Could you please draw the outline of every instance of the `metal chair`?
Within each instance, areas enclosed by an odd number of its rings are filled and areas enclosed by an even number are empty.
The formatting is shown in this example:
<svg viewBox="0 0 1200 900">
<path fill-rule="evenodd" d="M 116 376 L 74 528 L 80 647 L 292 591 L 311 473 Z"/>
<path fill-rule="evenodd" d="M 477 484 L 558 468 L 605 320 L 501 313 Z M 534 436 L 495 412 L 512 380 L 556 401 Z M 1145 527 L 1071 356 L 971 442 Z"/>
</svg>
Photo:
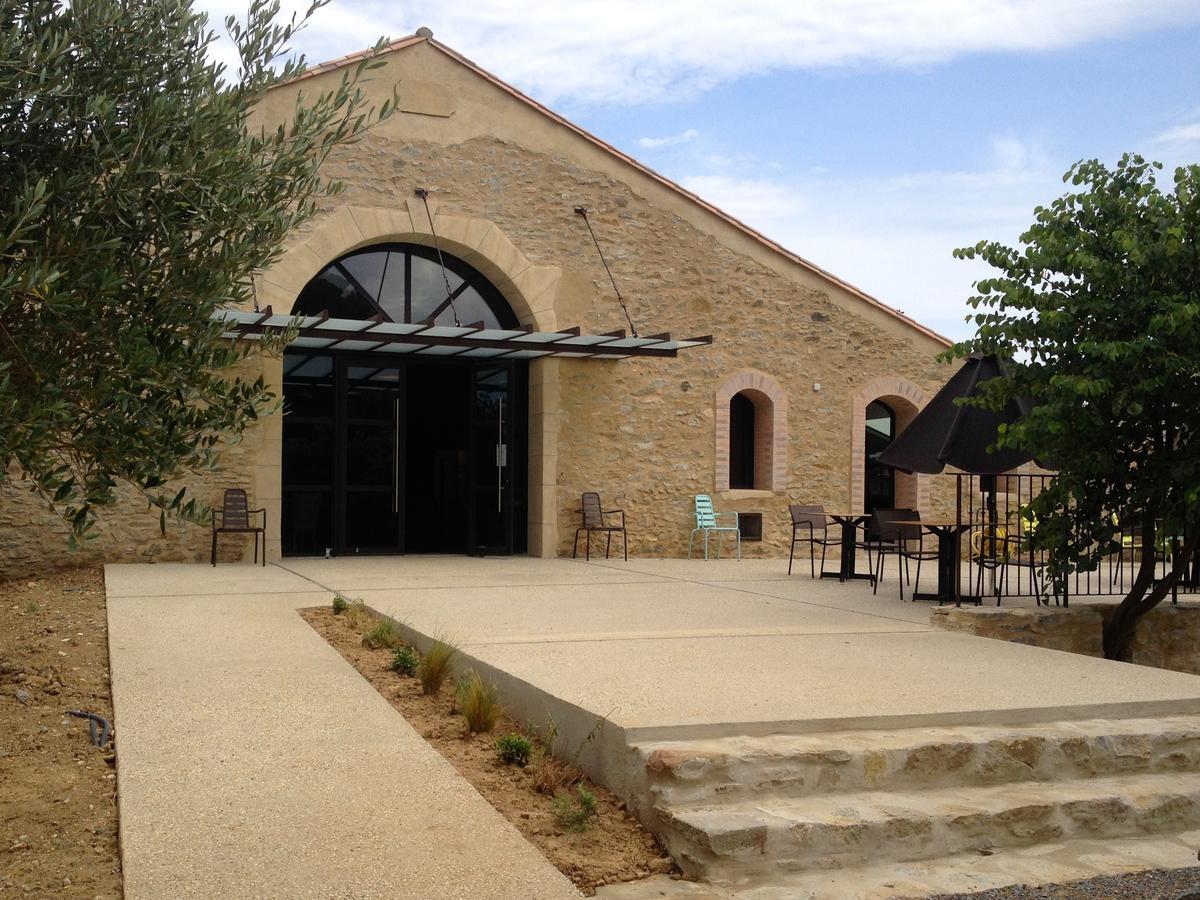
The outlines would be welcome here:
<svg viewBox="0 0 1200 900">
<path fill-rule="evenodd" d="M 592 532 L 607 533 L 605 560 L 609 558 L 612 534 L 616 532 L 621 533 L 623 541 L 624 560 L 628 561 L 627 534 L 625 516 L 623 509 L 603 510 L 599 494 L 595 492 L 586 492 L 581 496 L 582 524 L 575 532 L 572 558 L 577 558 L 577 544 L 580 533 L 586 533 L 586 560 L 590 560 L 590 537 Z M 620 526 L 607 524 L 605 516 L 620 514 Z"/>
<path fill-rule="evenodd" d="M 692 548 L 696 534 L 702 532 L 704 536 L 705 561 L 709 559 L 708 544 L 710 534 L 716 533 L 718 538 L 716 558 L 720 559 L 720 551 L 724 534 L 731 532 L 736 536 L 737 559 L 740 560 L 740 531 L 737 512 L 717 513 L 714 509 L 710 495 L 695 495 L 695 512 L 696 526 L 689 536 L 688 559 L 692 557 Z M 733 525 L 721 525 L 721 518 L 732 516 Z"/>
<path fill-rule="evenodd" d="M 937 561 L 938 557 L 937 549 L 925 550 L 923 541 L 924 529 L 920 524 L 900 524 L 904 521 L 919 523 L 920 513 L 913 509 L 876 509 L 873 514 L 872 530 L 878 537 L 876 544 L 876 575 L 872 593 L 877 593 L 878 585 L 881 580 L 886 557 L 894 554 L 902 562 L 902 571 L 898 571 L 899 596 L 903 600 L 903 585 L 906 580 L 916 590 L 919 585 L 920 567 L 923 560 Z M 914 558 L 917 562 L 917 572 L 915 586 L 907 563 Z"/>
<path fill-rule="evenodd" d="M 808 543 L 810 547 L 810 568 L 812 577 L 816 579 L 815 548 L 818 544 L 822 546 L 822 557 L 821 570 L 823 574 L 827 549 L 829 545 L 839 546 L 841 540 L 827 536 L 828 519 L 821 505 L 810 506 L 789 504 L 789 511 L 792 523 L 792 537 L 789 558 L 788 575 L 792 573 L 795 545 L 799 543 Z"/>
<path fill-rule="evenodd" d="M 212 538 L 211 563 L 215 568 L 217 556 L 217 543 L 218 535 L 224 533 L 254 533 L 254 561 L 258 564 L 259 550 L 259 534 L 263 535 L 262 564 L 265 568 L 265 538 L 267 514 L 265 508 L 249 510 L 246 490 L 238 488 L 231 488 L 224 491 L 222 508 L 219 512 L 222 524 L 217 524 L 218 510 L 212 510 Z M 262 526 L 251 525 L 250 517 L 256 514 L 262 514 Z"/>
</svg>

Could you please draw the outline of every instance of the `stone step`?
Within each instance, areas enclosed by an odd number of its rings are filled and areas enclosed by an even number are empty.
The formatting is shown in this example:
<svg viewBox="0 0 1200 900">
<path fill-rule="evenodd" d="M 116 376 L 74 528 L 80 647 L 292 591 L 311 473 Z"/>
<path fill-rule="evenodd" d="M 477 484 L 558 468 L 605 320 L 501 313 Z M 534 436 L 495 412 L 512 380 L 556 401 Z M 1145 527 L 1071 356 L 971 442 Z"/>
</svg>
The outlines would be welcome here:
<svg viewBox="0 0 1200 900">
<path fill-rule="evenodd" d="M 659 809 L 659 836 L 686 873 L 717 881 L 808 870 L 929 859 L 967 852 L 1028 846 L 1064 840 L 1145 836 L 1200 828 L 1200 773 L 1140 774 L 1049 782 L 1027 782 L 979 787 L 957 787 L 909 792 L 866 792 L 798 798 L 767 798 L 730 804 Z"/>
<path fill-rule="evenodd" d="M 1105 840 L 1068 840 L 1024 848 L 1005 848 L 986 855 L 971 852 L 917 862 L 896 863 L 802 873 L 774 878 L 768 883 L 750 881 L 727 889 L 720 897 L 735 900 L 880 900 L 891 898 L 970 893 L 1016 885 L 1055 885 L 1107 875 L 1121 875 L 1145 870 L 1183 868 L 1196 865 L 1196 848 L 1200 841 L 1200 831 L 1143 838 L 1121 838 Z M 1103 893 L 1095 896 L 1144 896 L 1132 893 Z M 618 894 L 604 900 L 623 900 Z M 1059 896 L 1052 888 L 1045 896 Z"/>
<path fill-rule="evenodd" d="M 1007 848 L 983 854 L 972 852 L 916 862 L 822 870 L 774 877 L 769 882 L 754 878 L 733 884 L 713 885 L 659 876 L 597 888 L 596 897 L 602 900 L 844 900 L 857 897 L 863 900 L 968 893 L 1019 885 L 1030 887 L 1067 884 L 1104 876 L 1119 876 L 1149 870 L 1191 868 L 1196 865 L 1196 849 L 1200 844 L 1200 831 L 1151 837 L 1098 840 L 1068 840 L 1026 848 Z"/>
<path fill-rule="evenodd" d="M 758 796 L 795 797 L 864 790 L 905 790 L 918 788 L 1083 778 L 1128 773 L 1200 771 L 1200 716 L 1178 716 L 1159 719 L 1092 720 L 1017 726 L 926 727 L 888 731 L 852 731 L 806 735 L 775 735 L 643 744 L 638 749 L 653 803 L 663 806 L 740 801 Z"/>
</svg>

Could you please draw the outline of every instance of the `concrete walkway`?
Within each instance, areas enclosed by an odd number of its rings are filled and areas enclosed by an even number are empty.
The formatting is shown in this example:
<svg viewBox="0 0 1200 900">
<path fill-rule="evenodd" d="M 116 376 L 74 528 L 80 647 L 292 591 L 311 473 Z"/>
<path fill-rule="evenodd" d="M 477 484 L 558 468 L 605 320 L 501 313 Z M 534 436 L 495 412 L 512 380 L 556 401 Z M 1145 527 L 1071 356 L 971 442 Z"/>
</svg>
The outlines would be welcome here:
<svg viewBox="0 0 1200 900">
<path fill-rule="evenodd" d="M 436 753 L 374 689 L 295 613 L 296 608 L 328 603 L 331 595 L 304 578 L 276 567 L 167 565 L 139 566 L 106 566 L 112 679 L 117 728 L 121 842 L 126 898 L 566 898 L 579 896 L 572 886 Z"/>
</svg>

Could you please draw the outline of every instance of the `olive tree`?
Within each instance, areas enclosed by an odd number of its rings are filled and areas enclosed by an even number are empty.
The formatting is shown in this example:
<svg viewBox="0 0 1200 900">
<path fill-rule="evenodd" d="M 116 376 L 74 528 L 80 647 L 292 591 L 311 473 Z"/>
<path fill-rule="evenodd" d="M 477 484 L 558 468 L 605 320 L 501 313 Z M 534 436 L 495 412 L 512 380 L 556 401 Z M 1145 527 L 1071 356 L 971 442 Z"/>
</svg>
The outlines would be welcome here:
<svg viewBox="0 0 1200 900">
<path fill-rule="evenodd" d="M 244 20 L 224 23 L 241 59 L 236 73 L 217 62 L 209 21 L 185 0 L 0 0 L 0 443 L 0 480 L 20 480 L 71 524 L 71 540 L 88 534 L 99 510 L 115 501 L 119 485 L 130 485 L 161 513 L 198 514 L 195 498 L 165 485 L 213 466 L 221 441 L 235 439 L 278 401 L 260 379 L 240 377 L 233 368 L 255 348 L 227 341 L 211 316 L 220 309 L 252 303 L 253 275 L 276 260 L 288 232 L 313 214 L 320 199 L 340 188 L 320 172 L 331 151 L 389 112 L 391 102 L 372 110 L 359 87 L 365 71 L 379 63 L 368 57 L 332 87 L 297 102 L 288 122 L 270 130 L 251 127 L 251 112 L 272 86 L 304 74 L 304 58 L 291 53 L 288 42 L 326 0 L 317 0 L 304 16 L 281 20 L 278 0 L 252 0 Z"/>
<path fill-rule="evenodd" d="M 1095 160 L 1076 163 L 1064 177 L 1074 190 L 1036 211 L 1034 224 L 1021 236 L 1019 249 L 988 241 L 955 252 L 960 258 L 984 260 L 998 272 L 976 283 L 976 337 L 957 345 L 946 355 L 959 359 L 973 352 L 996 353 L 1016 360 L 1009 378 L 992 380 L 980 402 L 997 407 L 1011 397 L 1026 397 L 1038 404 L 1029 415 L 1001 432 L 997 445 L 1024 449 L 1053 464 L 1058 474 L 1027 511 L 1038 521 L 1030 542 L 1048 552 L 1052 574 L 1061 584 L 1071 572 L 1094 569 L 1106 555 L 1122 551 L 1121 532 L 1140 531 L 1141 559 L 1128 591 L 1103 629 L 1105 656 L 1128 661 L 1138 620 L 1177 587 L 1200 537 L 1200 165 L 1177 168 L 1169 189 L 1158 185 L 1159 164 L 1126 154 L 1112 170 Z M 1155 556 L 1168 556 L 1166 575 L 1157 574 Z"/>
</svg>

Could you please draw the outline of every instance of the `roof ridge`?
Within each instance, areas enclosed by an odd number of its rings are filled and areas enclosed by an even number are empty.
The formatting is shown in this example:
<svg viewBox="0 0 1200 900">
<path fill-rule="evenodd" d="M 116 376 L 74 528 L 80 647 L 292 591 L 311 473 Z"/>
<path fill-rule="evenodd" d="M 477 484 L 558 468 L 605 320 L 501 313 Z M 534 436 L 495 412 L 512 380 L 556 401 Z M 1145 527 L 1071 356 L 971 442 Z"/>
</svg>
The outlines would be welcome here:
<svg viewBox="0 0 1200 900">
<path fill-rule="evenodd" d="M 562 125 L 586 140 L 728 223 L 762 245 L 841 288 L 854 296 L 947 347 L 953 345 L 951 340 L 863 290 L 810 261 L 676 182 L 653 169 L 571 121 L 504 81 L 454 49 L 434 39 L 428 28 L 420 28 L 415 34 L 389 42 L 380 53 L 402 49 L 424 42 L 473 71 L 497 87 Z M 293 81 L 343 67 L 371 55 L 372 49 L 366 49 L 313 67 Z"/>
</svg>

